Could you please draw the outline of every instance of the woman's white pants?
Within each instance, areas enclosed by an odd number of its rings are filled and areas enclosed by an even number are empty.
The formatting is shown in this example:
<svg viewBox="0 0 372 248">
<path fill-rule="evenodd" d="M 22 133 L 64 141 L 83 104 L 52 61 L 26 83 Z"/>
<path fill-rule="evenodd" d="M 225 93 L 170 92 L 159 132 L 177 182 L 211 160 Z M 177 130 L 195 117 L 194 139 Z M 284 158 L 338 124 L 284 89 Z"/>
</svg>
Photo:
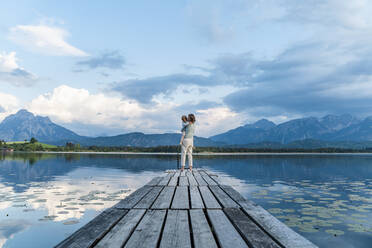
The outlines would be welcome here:
<svg viewBox="0 0 372 248">
<path fill-rule="evenodd" d="M 181 164 L 183 168 L 185 166 L 186 158 L 186 153 L 188 157 L 189 168 L 190 167 L 192 167 L 192 154 L 193 142 L 193 138 L 185 138 L 182 143 L 181 147 Z"/>
</svg>

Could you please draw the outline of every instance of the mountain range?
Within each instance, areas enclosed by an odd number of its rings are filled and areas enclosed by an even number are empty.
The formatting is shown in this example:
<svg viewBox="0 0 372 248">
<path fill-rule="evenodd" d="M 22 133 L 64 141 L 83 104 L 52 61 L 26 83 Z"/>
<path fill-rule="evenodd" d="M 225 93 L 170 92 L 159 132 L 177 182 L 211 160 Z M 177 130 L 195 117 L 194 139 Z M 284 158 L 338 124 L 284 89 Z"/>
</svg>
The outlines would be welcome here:
<svg viewBox="0 0 372 248">
<path fill-rule="evenodd" d="M 248 124 L 231 130 L 227 132 L 210 137 L 214 141 L 223 142 L 229 144 L 244 144 L 268 141 L 286 144 L 294 141 L 310 139 L 329 141 L 368 141 L 372 140 L 372 117 L 360 120 L 348 114 L 338 116 L 336 115 L 328 115 L 322 118 L 310 117 L 291 120 L 278 125 L 265 119 L 260 120 L 252 124 Z"/>
<path fill-rule="evenodd" d="M 64 145 L 68 142 L 74 143 L 78 143 L 84 146 L 90 146 L 94 145 L 99 146 L 128 146 L 149 147 L 156 146 L 177 145 L 181 138 L 180 134 L 175 133 L 155 134 L 145 134 L 140 132 L 136 132 L 113 136 L 103 137 L 88 137 L 79 135 L 74 132 L 54 123 L 47 117 L 38 116 L 23 109 L 14 114 L 7 116 L 0 124 L 0 139 L 7 141 L 18 141 L 29 140 L 33 137 L 42 142 L 55 145 Z M 213 141 L 209 139 L 200 137 L 195 137 L 194 142 L 196 146 L 219 146 L 223 144 Z"/>
<path fill-rule="evenodd" d="M 372 147 L 372 117 L 368 117 L 364 119 L 359 119 L 348 114 L 343 115 L 328 115 L 321 118 L 311 117 L 295 119 L 277 125 L 269 120 L 262 119 L 252 124 L 248 124 L 208 138 L 198 137 L 194 139 L 195 146 L 218 146 L 274 148 L 321 148 L 328 147 L 351 148 L 357 148 Z M 146 134 L 139 132 L 135 132 L 113 136 L 101 137 L 90 137 L 78 135 L 72 131 L 54 123 L 47 117 L 38 116 L 31 113 L 26 110 L 21 110 L 14 114 L 10 115 L 3 120 L 0 124 L 0 139 L 8 141 L 20 141 L 34 137 L 42 142 L 58 145 L 63 145 L 67 142 L 78 143 L 84 146 L 136 146 L 147 147 L 156 146 L 177 145 L 180 139 L 180 134 L 175 133 L 153 134 Z"/>
</svg>

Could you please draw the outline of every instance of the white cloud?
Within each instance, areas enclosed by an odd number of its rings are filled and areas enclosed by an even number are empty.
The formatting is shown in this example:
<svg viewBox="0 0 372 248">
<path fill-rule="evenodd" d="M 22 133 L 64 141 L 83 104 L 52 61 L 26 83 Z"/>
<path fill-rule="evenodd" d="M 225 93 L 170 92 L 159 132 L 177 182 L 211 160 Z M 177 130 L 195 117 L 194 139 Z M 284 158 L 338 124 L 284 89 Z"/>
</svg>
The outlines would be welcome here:
<svg viewBox="0 0 372 248">
<path fill-rule="evenodd" d="M 16 53 L 14 52 L 7 53 L 3 52 L 4 53 L 0 53 L 0 72 L 11 72 L 19 67 L 17 63 Z"/>
<path fill-rule="evenodd" d="M 139 131 L 153 133 L 164 132 L 164 130 L 169 130 L 170 124 L 167 122 L 175 116 L 168 115 L 176 105 L 172 103 L 163 104 L 159 102 L 150 107 L 141 105 L 137 102 L 133 100 L 129 100 L 114 96 L 109 96 L 102 93 L 91 94 L 87 89 L 79 89 L 64 85 L 61 85 L 49 93 L 41 95 L 31 101 L 26 108 L 33 113 L 44 116 L 49 116 L 54 121 L 62 125 L 67 124 L 83 124 L 89 126 L 101 127 L 100 133 L 120 132 L 121 133 Z"/>
<path fill-rule="evenodd" d="M 19 66 L 17 62 L 19 60 L 16 56 L 16 52 L 10 52 L 8 53 L 4 52 L 0 52 L 0 82 L 10 83 L 11 84 L 15 86 L 30 86 L 34 84 L 38 79 L 39 78 L 35 75 L 27 71 L 23 68 Z"/>
<path fill-rule="evenodd" d="M 236 113 L 232 111 L 226 107 L 218 107 L 214 108 L 210 108 L 196 111 L 197 117 L 197 121 L 198 133 L 203 134 L 203 136 L 210 136 L 215 134 L 224 132 L 237 127 L 242 124 L 243 120 L 243 116 Z"/>
<path fill-rule="evenodd" d="M 91 94 L 88 90 L 73 88 L 65 85 L 61 85 L 53 90 L 53 92 L 41 95 L 31 101 L 28 108 L 31 112 L 42 115 L 46 115 L 59 122 L 66 123 L 78 122 L 86 124 L 101 125 L 108 127 L 135 127 L 136 123 L 131 120 L 138 118 L 144 111 L 137 102 L 131 101 L 123 100 L 118 97 L 110 97 L 101 93 L 95 94 Z"/>
<path fill-rule="evenodd" d="M 111 96 L 101 93 L 92 94 L 87 89 L 78 89 L 65 85 L 61 85 L 49 93 L 41 95 L 31 101 L 26 107 L 30 111 L 36 114 L 44 116 L 49 116 L 54 121 L 62 125 L 66 125 L 76 131 L 77 124 L 82 125 L 100 127 L 100 133 L 121 133 L 137 131 L 149 133 L 179 132 L 181 124 L 180 117 L 182 114 L 186 114 L 193 110 L 197 117 L 197 135 L 206 137 L 228 129 L 233 128 L 242 123 L 242 115 L 238 115 L 227 108 L 222 106 L 214 108 L 213 106 L 203 105 L 195 107 L 184 103 L 176 103 L 172 101 L 154 103 L 150 106 L 140 104 L 134 100 L 123 99 L 115 96 Z"/>
<path fill-rule="evenodd" d="M 7 116 L 13 113 L 19 109 L 20 105 L 18 100 L 15 96 L 8 94 L 0 92 L 0 121 L 1 121 Z"/>
<path fill-rule="evenodd" d="M 10 33 L 9 38 L 16 43 L 24 47 L 29 50 L 46 55 L 63 56 L 87 56 L 87 53 L 71 45 L 65 40 L 69 33 L 65 30 L 61 28 L 53 26 L 49 26 L 44 24 L 38 25 L 20 25 L 10 28 Z"/>
</svg>

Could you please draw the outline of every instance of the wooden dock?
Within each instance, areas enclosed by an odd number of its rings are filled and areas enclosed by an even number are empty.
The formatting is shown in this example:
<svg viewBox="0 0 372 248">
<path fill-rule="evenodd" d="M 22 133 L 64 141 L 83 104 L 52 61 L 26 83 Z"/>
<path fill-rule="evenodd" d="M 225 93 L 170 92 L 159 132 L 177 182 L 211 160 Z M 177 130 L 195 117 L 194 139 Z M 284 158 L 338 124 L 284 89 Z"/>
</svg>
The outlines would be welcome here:
<svg viewBox="0 0 372 248">
<path fill-rule="evenodd" d="M 207 171 L 199 169 L 192 172 L 168 171 L 165 176 L 154 178 L 148 183 L 112 207 L 104 211 L 91 221 L 60 243 L 55 247 L 75 247 L 79 248 L 92 247 L 162 247 L 177 248 L 175 247 L 230 247 L 234 248 L 247 247 L 275 247 L 312 248 L 316 246 L 281 222 L 261 207 L 251 201 L 245 199 L 235 190 L 230 186 L 220 184 L 218 178 Z"/>
</svg>

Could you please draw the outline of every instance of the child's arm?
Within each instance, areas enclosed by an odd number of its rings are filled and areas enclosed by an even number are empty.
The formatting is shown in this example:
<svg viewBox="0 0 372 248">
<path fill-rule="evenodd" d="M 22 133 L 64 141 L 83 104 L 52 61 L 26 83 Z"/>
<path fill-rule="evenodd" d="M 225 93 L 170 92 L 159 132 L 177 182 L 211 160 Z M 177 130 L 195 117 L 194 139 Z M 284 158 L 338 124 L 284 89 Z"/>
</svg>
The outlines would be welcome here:
<svg viewBox="0 0 372 248">
<path fill-rule="evenodd" d="M 187 122 L 185 123 L 187 124 L 183 124 L 183 126 L 181 130 L 181 132 L 185 132 L 186 131 L 186 127 L 191 123 Z"/>
</svg>

